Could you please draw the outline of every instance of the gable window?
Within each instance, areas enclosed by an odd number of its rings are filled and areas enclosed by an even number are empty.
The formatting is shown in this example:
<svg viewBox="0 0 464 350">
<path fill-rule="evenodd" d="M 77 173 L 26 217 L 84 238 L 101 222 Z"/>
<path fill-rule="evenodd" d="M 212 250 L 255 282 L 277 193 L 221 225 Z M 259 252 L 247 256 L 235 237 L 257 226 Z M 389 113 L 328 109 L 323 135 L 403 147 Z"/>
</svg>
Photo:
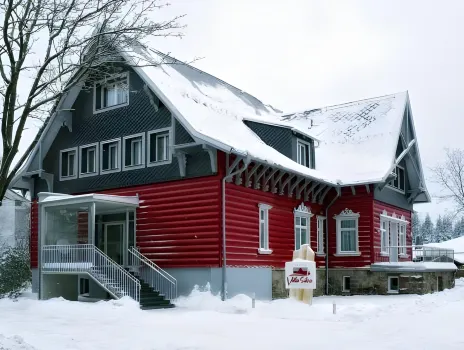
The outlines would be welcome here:
<svg viewBox="0 0 464 350">
<path fill-rule="evenodd" d="M 389 183 L 389 187 L 393 188 L 403 193 L 405 193 L 405 172 L 404 168 L 398 165 L 393 169 L 393 173 L 397 176 Z"/>
<path fill-rule="evenodd" d="M 297 162 L 302 165 L 306 167 L 310 167 L 310 144 L 301 140 L 297 140 Z"/>
<path fill-rule="evenodd" d="M 300 249 L 302 244 L 310 244 L 310 219 L 313 215 L 309 209 L 302 203 L 299 207 L 294 210 L 295 240 L 295 250 Z"/>
<path fill-rule="evenodd" d="M 148 132 L 148 160 L 149 166 L 158 165 L 167 163 L 171 161 L 170 134 L 170 128 L 161 129 Z"/>
<path fill-rule="evenodd" d="M 324 254 L 325 249 L 324 247 L 325 237 L 325 233 L 326 217 L 322 216 L 317 216 L 317 254 Z"/>
<path fill-rule="evenodd" d="M 98 112 L 123 106 L 127 106 L 129 101 L 129 94 L 128 73 L 121 74 L 115 75 L 114 76 L 101 82 L 95 84 L 94 89 L 94 112 L 98 113 Z"/>
<path fill-rule="evenodd" d="M 60 180 L 64 180 L 75 179 L 77 178 L 77 148 L 73 148 L 69 149 L 63 150 L 60 153 Z"/>
<path fill-rule="evenodd" d="M 360 255 L 359 251 L 358 230 L 358 225 L 359 213 L 355 213 L 348 209 L 346 209 L 339 214 L 335 216 L 336 222 L 336 227 L 337 255 Z"/>
<path fill-rule="evenodd" d="M 93 144 L 79 147 L 80 151 L 80 158 L 79 156 L 80 164 L 80 177 L 85 177 L 95 175 L 98 173 L 98 144 L 97 143 Z"/>
<path fill-rule="evenodd" d="M 120 161 L 121 147 L 121 143 L 120 139 L 116 139 L 112 140 L 105 141 L 100 143 L 100 155 L 101 173 L 110 173 L 117 172 L 121 170 Z"/>
<path fill-rule="evenodd" d="M 124 137 L 123 142 L 124 146 L 123 159 L 124 170 L 135 169 L 141 168 L 145 166 L 145 133 L 139 134 Z"/>
<path fill-rule="evenodd" d="M 381 219 L 380 222 L 381 242 L 381 253 L 384 254 L 388 255 L 389 253 L 389 221 L 385 220 L 386 219 Z"/>
<path fill-rule="evenodd" d="M 273 252 L 269 248 L 269 210 L 273 207 L 266 204 L 259 204 L 259 247 L 258 252 L 262 254 L 269 254 Z"/>
</svg>

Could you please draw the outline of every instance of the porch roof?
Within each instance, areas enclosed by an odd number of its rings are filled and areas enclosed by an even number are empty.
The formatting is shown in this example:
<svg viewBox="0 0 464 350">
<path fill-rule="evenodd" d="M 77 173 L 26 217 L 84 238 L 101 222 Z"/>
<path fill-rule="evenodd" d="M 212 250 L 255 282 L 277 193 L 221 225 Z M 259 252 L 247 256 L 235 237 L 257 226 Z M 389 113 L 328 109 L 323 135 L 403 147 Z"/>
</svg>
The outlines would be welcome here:
<svg viewBox="0 0 464 350">
<path fill-rule="evenodd" d="M 96 203 L 97 209 L 104 210 L 115 209 L 123 207 L 127 208 L 128 207 L 135 208 L 139 206 L 139 200 L 138 196 L 122 196 L 99 194 L 70 195 L 57 193 L 42 192 L 38 194 L 39 200 L 39 204 L 45 205 L 49 207 L 81 204 L 92 203 Z"/>
</svg>

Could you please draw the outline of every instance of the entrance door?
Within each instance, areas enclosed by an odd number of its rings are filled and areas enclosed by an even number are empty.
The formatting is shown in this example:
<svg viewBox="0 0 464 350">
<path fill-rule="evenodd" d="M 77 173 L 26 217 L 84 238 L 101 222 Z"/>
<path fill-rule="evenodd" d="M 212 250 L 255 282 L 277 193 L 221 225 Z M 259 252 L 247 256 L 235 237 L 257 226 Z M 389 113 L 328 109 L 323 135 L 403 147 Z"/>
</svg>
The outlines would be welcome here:
<svg viewBox="0 0 464 350">
<path fill-rule="evenodd" d="M 105 224 L 104 237 L 104 252 L 113 260 L 118 264 L 122 265 L 124 260 L 123 258 L 124 250 L 124 237 L 125 227 L 124 223 L 120 222 L 121 223 L 109 223 Z"/>
<path fill-rule="evenodd" d="M 391 222 L 390 225 L 390 262 L 398 262 L 398 243 L 399 245 L 398 238 L 399 234 L 398 233 L 398 223 Z"/>
</svg>

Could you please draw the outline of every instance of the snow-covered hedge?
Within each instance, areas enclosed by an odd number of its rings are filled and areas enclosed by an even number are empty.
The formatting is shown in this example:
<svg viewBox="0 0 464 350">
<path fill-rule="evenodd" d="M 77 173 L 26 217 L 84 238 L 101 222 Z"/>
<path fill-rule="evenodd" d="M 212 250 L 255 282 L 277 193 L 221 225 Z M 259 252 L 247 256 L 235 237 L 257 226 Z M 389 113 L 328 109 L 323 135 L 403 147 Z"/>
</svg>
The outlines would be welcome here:
<svg viewBox="0 0 464 350">
<path fill-rule="evenodd" d="M 5 297 L 15 298 L 30 284 L 31 280 L 30 259 L 29 244 L 28 240 L 21 240 L 13 247 L 8 246 L 0 247 L 0 298 Z"/>
</svg>

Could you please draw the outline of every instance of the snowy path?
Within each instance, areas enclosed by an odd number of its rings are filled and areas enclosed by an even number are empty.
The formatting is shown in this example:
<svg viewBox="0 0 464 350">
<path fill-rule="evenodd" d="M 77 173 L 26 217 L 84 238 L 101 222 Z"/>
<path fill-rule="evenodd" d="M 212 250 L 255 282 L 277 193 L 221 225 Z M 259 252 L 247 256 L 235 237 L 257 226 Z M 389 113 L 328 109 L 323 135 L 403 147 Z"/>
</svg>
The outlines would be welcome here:
<svg viewBox="0 0 464 350">
<path fill-rule="evenodd" d="M 25 349 L 29 350 L 102 349 L 170 350 L 267 349 L 339 349 L 343 345 L 344 350 L 373 348 L 377 350 L 432 349 L 443 348 L 449 350 L 464 349 L 464 337 L 461 330 L 460 321 L 464 314 L 464 279 L 457 282 L 456 288 L 431 295 L 417 296 L 324 297 L 315 299 L 314 305 L 310 307 L 290 300 L 281 300 L 268 303 L 258 302 L 256 309 L 251 309 L 251 300 L 244 296 L 237 297 L 225 303 L 205 292 L 195 292 L 188 298 L 181 300 L 176 310 L 142 311 L 131 301 L 113 301 L 94 304 L 71 302 L 60 300 L 39 301 L 23 298 L 17 302 L 0 300 L 0 349 L 11 350 Z M 337 303 L 337 315 L 332 315 L 332 303 L 335 299 Z"/>
</svg>

